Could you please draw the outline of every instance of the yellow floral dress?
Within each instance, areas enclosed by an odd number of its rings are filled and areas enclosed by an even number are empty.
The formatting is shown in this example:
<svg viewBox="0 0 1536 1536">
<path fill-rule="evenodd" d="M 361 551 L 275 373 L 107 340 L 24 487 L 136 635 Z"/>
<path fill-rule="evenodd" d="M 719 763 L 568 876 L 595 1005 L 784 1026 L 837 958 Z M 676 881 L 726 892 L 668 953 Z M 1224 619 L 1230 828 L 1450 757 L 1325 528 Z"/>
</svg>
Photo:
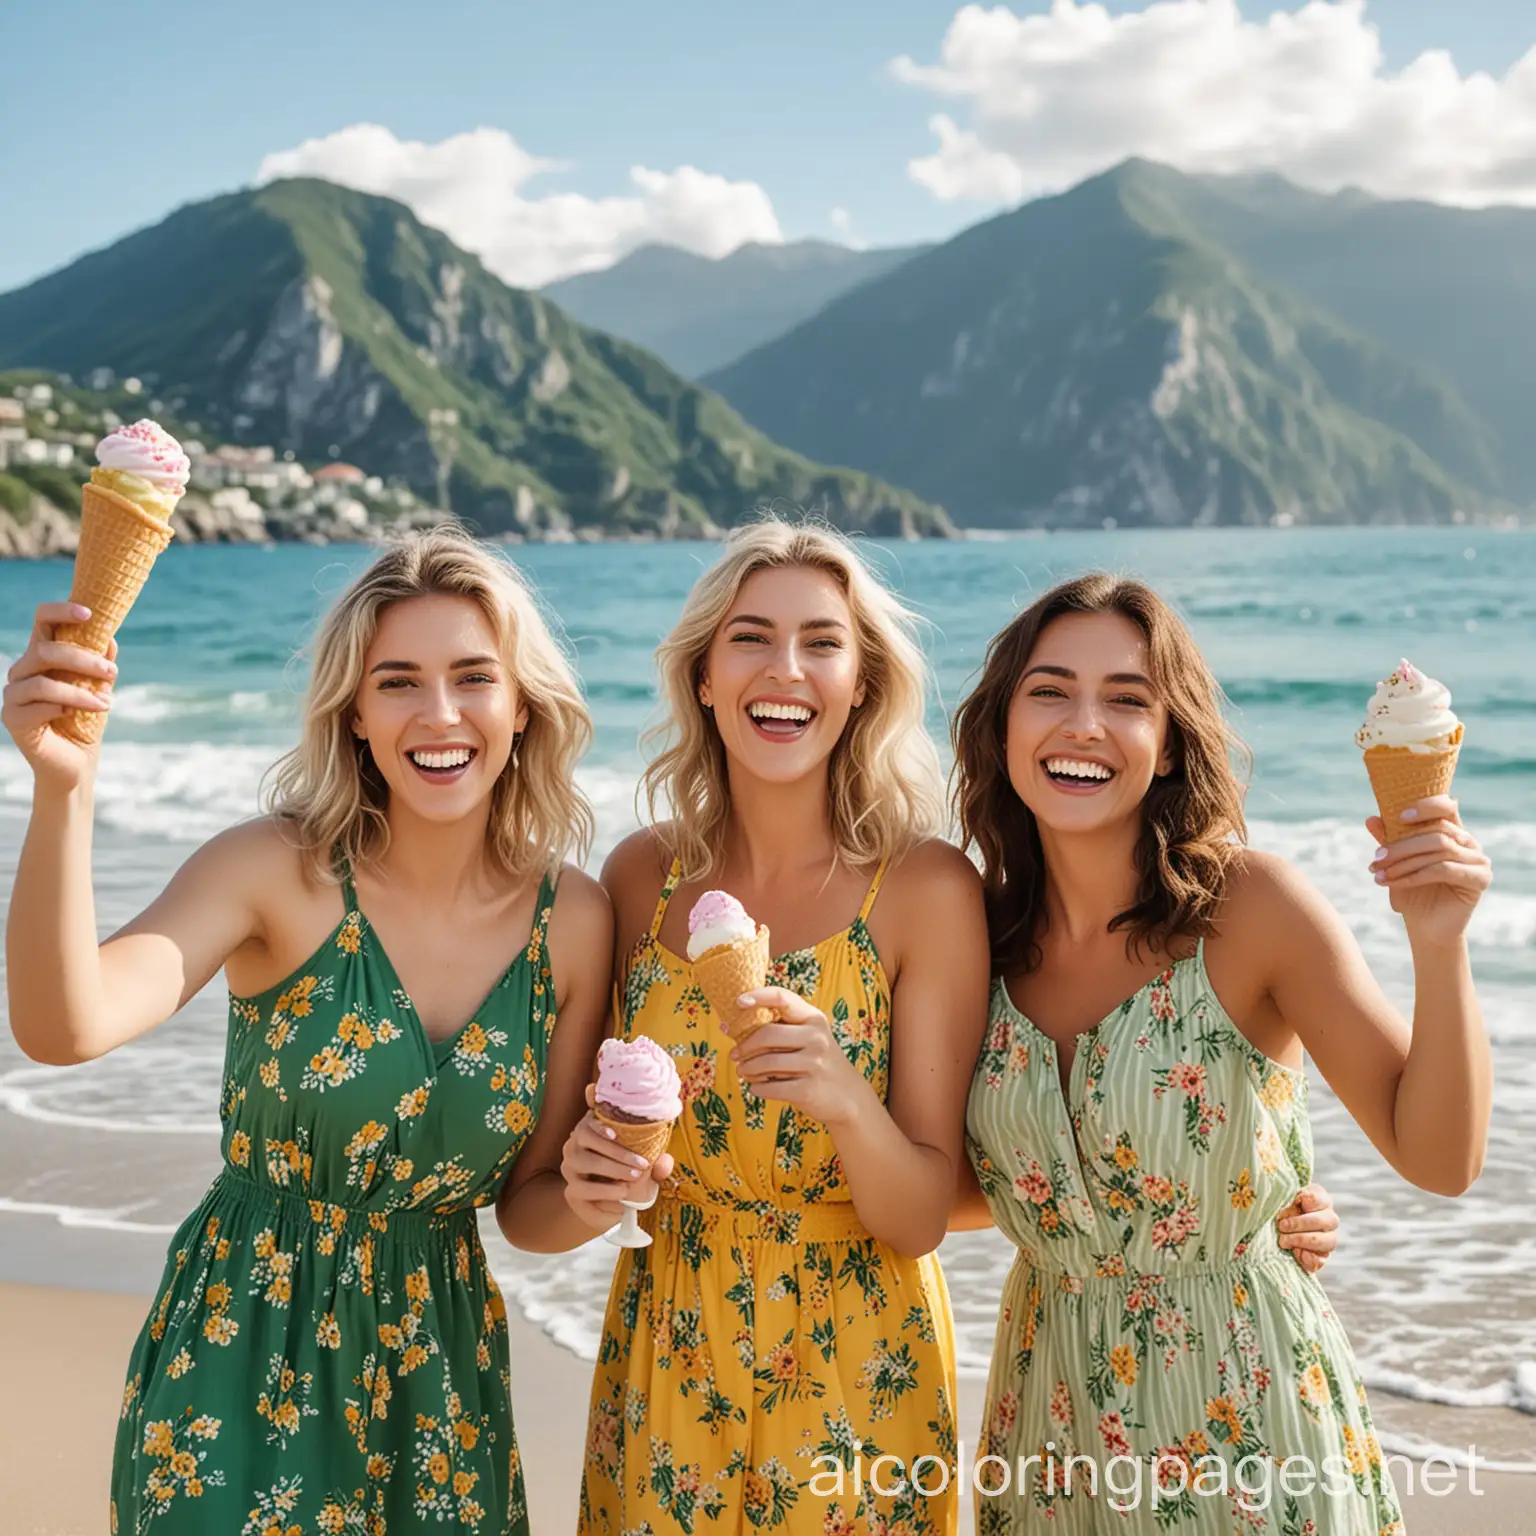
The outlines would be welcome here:
<svg viewBox="0 0 1536 1536">
<path fill-rule="evenodd" d="M 132 1353 L 111 1474 L 113 1536 L 400 1536 L 451 1527 L 474 1536 L 528 1536 L 528 1520 L 512 1418 L 506 1311 L 478 1239 L 475 1210 L 493 1200 L 541 1109 L 546 1051 L 556 1014 L 546 940 L 556 883 L 542 882 L 531 939 L 468 1023 L 447 1040 L 431 1041 L 344 877 L 345 918 L 297 972 L 255 998 L 231 997 L 222 1110 L 224 1168 L 173 1240 L 161 1292 Z"/>
<path fill-rule="evenodd" d="M 677 1165 L 656 1206 L 640 1218 L 654 1246 L 622 1252 L 614 1275 L 593 1387 L 579 1519 L 585 1536 L 662 1536 L 769 1531 L 789 1536 L 944 1536 L 956 1530 L 954 1339 L 949 1300 L 936 1257 L 904 1258 L 870 1236 L 858 1220 L 831 1136 L 819 1122 L 745 1090 L 729 1057 L 730 1046 L 684 959 L 662 947 L 657 936 L 680 872 L 674 863 L 651 922 L 621 976 L 618 1017 L 621 1038 L 648 1035 L 670 1052 L 680 1072 L 684 1110 L 669 1147 Z M 883 1098 L 889 1081 L 890 990 L 866 924 L 884 872 L 883 865 L 848 930 L 774 961 L 768 983 L 792 989 L 824 1012 L 841 1047 Z M 916 1492 L 904 1473 L 924 1456 L 915 1478 L 932 1496 Z"/>
</svg>

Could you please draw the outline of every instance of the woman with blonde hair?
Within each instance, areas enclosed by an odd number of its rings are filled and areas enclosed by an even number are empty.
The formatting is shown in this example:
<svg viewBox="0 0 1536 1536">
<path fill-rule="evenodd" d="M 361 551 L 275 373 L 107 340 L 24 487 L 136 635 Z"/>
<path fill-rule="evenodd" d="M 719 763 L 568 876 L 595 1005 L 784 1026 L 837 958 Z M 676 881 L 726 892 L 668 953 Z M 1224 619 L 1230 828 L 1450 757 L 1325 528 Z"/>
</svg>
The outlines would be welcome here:
<svg viewBox="0 0 1536 1536">
<path fill-rule="evenodd" d="M 1464 929 L 1490 877 L 1488 860 L 1445 796 L 1414 806 L 1414 835 L 1386 844 L 1378 817 L 1366 823 L 1380 846 L 1370 868 L 1404 921 L 1417 985 L 1412 1030 L 1381 993 L 1341 918 L 1285 861 L 1244 847 L 1243 803 L 1216 683 L 1185 626 L 1140 582 L 1091 574 L 1048 591 L 993 639 L 981 678 L 954 718 L 958 815 L 983 869 L 995 979 L 988 1032 L 968 1103 L 968 1147 L 979 1183 L 973 1202 L 1019 1246 L 999 1315 L 981 1447 L 993 1477 L 977 1504 L 981 1533 L 1256 1532 L 1391 1536 L 1402 1523 L 1349 1342 L 1319 1283 L 1280 1252 L 1273 1227 L 1312 1172 L 1304 1050 L 1396 1171 L 1424 1188 L 1454 1196 L 1478 1175 L 1492 1094 L 1489 1052 L 1470 973 Z"/>
<path fill-rule="evenodd" d="M 619 1035 L 653 1037 L 672 1055 L 682 1078 L 683 1116 L 651 1177 L 665 1182 L 644 1223 L 654 1245 L 621 1253 L 609 1299 L 591 1405 L 579 1528 L 596 1536 L 648 1531 L 945 1532 L 955 1529 L 955 1386 L 951 1310 L 936 1258 L 962 1162 L 963 1101 L 985 1022 L 987 961 L 980 884 L 968 860 L 936 837 L 942 805 L 940 765 L 923 727 L 926 673 L 911 614 L 876 580 L 849 541 L 822 527 L 769 521 L 733 533 L 721 561 L 699 579 L 660 653 L 666 744 L 645 778 L 655 824 L 617 847 L 602 876 L 615 905 Z M 728 891 L 769 928 L 778 957 L 755 1001 L 777 1015 L 734 1049 L 695 983 L 686 955 L 690 906 L 707 887 Z M 564 1162 L 571 1206 L 598 1230 L 615 1224 L 618 1192 L 644 1199 L 655 1185 L 590 1115 L 568 1142 Z M 905 1470 L 926 1457 L 917 1477 L 935 1496 L 913 1489 Z"/>
<path fill-rule="evenodd" d="M 460 532 L 444 529 L 412 537 L 381 555 L 346 591 L 320 626 L 299 744 L 277 767 L 268 816 L 224 832 L 196 852 L 146 911 L 98 946 L 91 883 L 92 794 L 97 755 L 51 727 L 65 710 L 109 708 L 109 701 L 59 676 L 114 677 L 114 662 L 56 641 L 55 626 L 82 617 L 74 604 L 44 604 L 5 689 L 4 722 L 36 775 L 32 816 L 10 905 L 6 964 L 11 1027 L 22 1049 L 42 1063 L 71 1064 L 99 1057 L 164 1021 L 224 967 L 232 994 L 221 1107 L 223 1170 L 173 1240 L 161 1292 L 132 1354 L 112 1476 L 112 1530 L 130 1533 L 401 1532 L 454 1527 L 493 1536 L 529 1531 L 512 1419 L 506 1314 L 477 1237 L 475 1210 L 492 1202 L 509 1241 L 546 1252 L 574 1247 L 590 1233 L 567 1209 L 558 1164 L 606 1018 L 612 914 L 600 888 L 562 860 L 589 842 L 592 814 L 571 779 L 591 726 L 573 674 L 516 570 Z"/>
</svg>

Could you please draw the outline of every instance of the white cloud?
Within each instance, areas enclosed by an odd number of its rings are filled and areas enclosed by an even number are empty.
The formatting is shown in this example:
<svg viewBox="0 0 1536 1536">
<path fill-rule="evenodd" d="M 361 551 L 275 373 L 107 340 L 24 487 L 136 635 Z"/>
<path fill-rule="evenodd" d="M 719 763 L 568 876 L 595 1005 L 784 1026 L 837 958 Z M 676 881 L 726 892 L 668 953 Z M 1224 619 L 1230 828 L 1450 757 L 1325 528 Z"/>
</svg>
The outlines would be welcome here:
<svg viewBox="0 0 1536 1536">
<path fill-rule="evenodd" d="M 1536 47 L 1499 80 L 1481 72 L 1462 76 L 1448 52 L 1427 51 L 1396 73 L 1388 73 L 1365 0 L 1319 0 L 1248 22 L 1234 0 L 1154 0 L 1139 11 L 1112 16 L 1101 4 L 1053 0 L 1048 13 L 1018 16 L 1006 9 L 967 5 L 954 15 L 935 65 L 898 57 L 890 66 L 897 79 L 964 105 L 965 111 L 931 117 L 937 150 L 908 164 L 911 177 L 942 199 L 971 198 L 994 204 L 1065 188 L 1134 154 L 1202 173 L 1271 168 L 1320 191 L 1355 185 L 1383 195 L 1420 197 L 1472 206 L 1496 202 L 1536 203 Z"/>
<path fill-rule="evenodd" d="M 832 208 L 828 216 L 828 222 L 840 241 L 851 249 L 860 250 L 867 248 L 867 242 L 857 235 L 851 214 L 845 207 L 840 205 Z"/>
<path fill-rule="evenodd" d="M 599 198 L 560 192 L 528 197 L 523 188 L 533 178 L 569 167 L 531 154 L 502 129 L 480 128 L 431 144 L 400 140 L 387 128 L 372 124 L 357 124 L 263 159 L 257 174 L 258 183 L 291 176 L 313 176 L 402 201 L 509 283 L 533 288 L 567 275 L 604 268 L 641 244 L 658 240 L 710 257 L 723 256 L 746 241 L 777 243 L 784 239 L 770 199 L 757 183 L 730 180 L 688 165 L 667 173 L 636 165 L 631 170 L 632 195 Z"/>
</svg>

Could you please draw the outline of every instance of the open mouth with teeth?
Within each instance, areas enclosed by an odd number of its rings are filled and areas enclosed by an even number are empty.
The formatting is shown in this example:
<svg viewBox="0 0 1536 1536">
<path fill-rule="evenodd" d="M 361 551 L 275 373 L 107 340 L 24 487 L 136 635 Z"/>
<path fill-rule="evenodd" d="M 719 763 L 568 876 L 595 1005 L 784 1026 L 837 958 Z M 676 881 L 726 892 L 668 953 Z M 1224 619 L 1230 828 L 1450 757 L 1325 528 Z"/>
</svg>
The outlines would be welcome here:
<svg viewBox="0 0 1536 1536">
<path fill-rule="evenodd" d="M 418 774 L 429 781 L 439 783 L 450 782 L 462 777 L 477 754 L 475 749 L 463 746 L 438 749 L 419 748 L 408 751 L 405 755 Z"/>
<path fill-rule="evenodd" d="M 1042 766 L 1053 784 L 1068 791 L 1094 792 L 1110 782 L 1115 775 L 1115 770 L 1094 761 L 1062 756 L 1054 756 L 1043 760 Z"/>
<path fill-rule="evenodd" d="M 816 712 L 806 704 L 754 701 L 747 706 L 748 717 L 757 733 L 766 739 L 781 742 L 798 740 L 805 733 L 814 719 Z"/>
</svg>

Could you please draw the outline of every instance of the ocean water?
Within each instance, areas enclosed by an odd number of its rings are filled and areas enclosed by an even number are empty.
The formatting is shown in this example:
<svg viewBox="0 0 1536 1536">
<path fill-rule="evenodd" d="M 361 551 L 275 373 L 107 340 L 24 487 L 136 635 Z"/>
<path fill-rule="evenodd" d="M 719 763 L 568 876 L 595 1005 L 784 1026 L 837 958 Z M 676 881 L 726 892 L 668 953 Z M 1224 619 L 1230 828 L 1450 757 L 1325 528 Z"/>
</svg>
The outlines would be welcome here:
<svg viewBox="0 0 1536 1536">
<path fill-rule="evenodd" d="M 1522 531 L 1221 531 L 1071 535 L 871 547 L 877 565 L 923 616 L 940 690 L 929 725 L 939 739 L 991 636 L 1021 604 L 1060 578 L 1097 566 L 1145 576 L 1183 609 L 1221 680 L 1257 762 L 1248 803 L 1252 841 L 1295 860 L 1345 915 L 1390 995 L 1407 1009 L 1412 985 L 1399 923 L 1368 874 L 1370 794 L 1351 738 L 1373 684 L 1404 654 L 1449 685 L 1469 730 L 1456 783 L 1464 814 L 1494 856 L 1497 882 L 1476 915 L 1470 939 L 1498 1074 L 1487 1171 L 1469 1196 L 1451 1202 L 1413 1190 L 1389 1170 L 1319 1079 L 1314 1099 L 1318 1175 L 1335 1193 L 1346 1235 L 1326 1280 L 1364 1364 L 1386 1440 L 1401 1450 L 1437 1445 L 1536 1472 L 1536 1223 L 1529 1149 L 1536 1143 L 1536 585 L 1536 534 Z M 262 773 L 293 738 L 314 621 L 370 551 L 284 548 L 172 548 L 121 634 L 123 671 L 100 774 L 96 869 L 99 921 L 107 932 L 143 906 L 197 841 L 256 811 Z M 118 1284 L 126 1251 L 158 1248 L 215 1170 L 224 1001 L 215 984 L 158 1032 L 103 1061 L 64 1071 L 33 1066 L 0 1031 L 0 1271 L 90 1286 Z M 524 547 L 514 552 L 562 623 L 589 693 L 598 735 L 580 776 L 599 813 L 593 864 L 634 824 L 640 729 L 655 717 L 651 651 L 715 549 L 706 545 Z M 509 1293 L 560 1342 L 592 1357 L 613 1253 L 601 1242 L 555 1261 L 513 1253 L 491 1232 L 487 1244 Z M 984 1372 L 1010 1247 L 994 1233 L 953 1236 L 941 1250 L 956 1307 L 963 1370 Z M 21 650 L 36 601 L 67 596 L 67 564 L 0 564 L 0 653 Z M 7 894 L 31 792 L 19 754 L 0 746 L 0 878 Z"/>
</svg>

